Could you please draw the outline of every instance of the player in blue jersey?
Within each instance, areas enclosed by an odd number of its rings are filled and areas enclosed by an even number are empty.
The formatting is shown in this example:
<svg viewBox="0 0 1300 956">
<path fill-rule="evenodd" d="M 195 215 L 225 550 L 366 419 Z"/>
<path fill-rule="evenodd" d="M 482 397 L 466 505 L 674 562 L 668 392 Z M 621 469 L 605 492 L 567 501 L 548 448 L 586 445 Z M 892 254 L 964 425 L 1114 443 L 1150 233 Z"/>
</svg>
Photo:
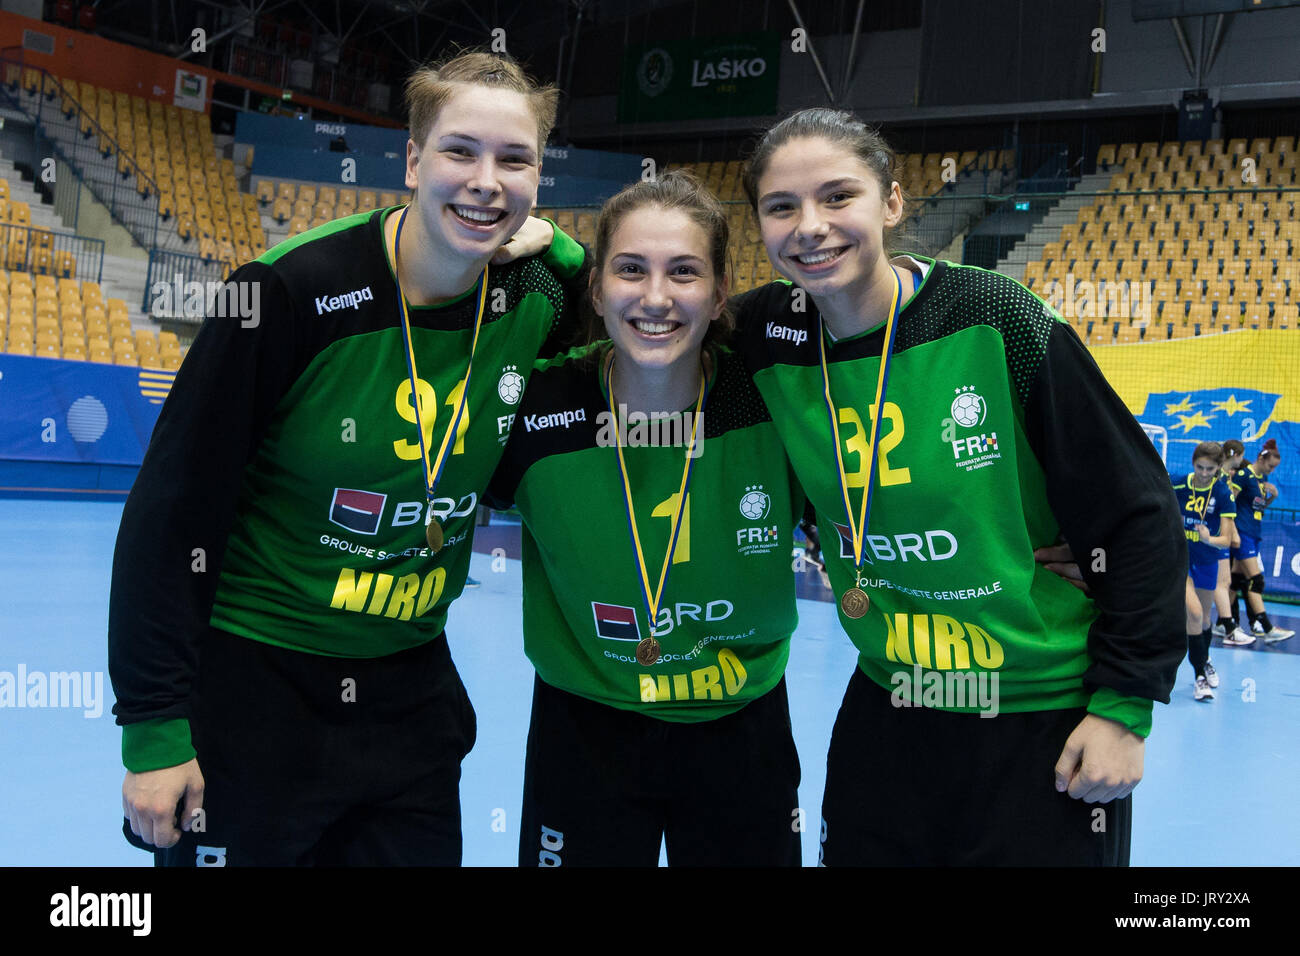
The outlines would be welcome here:
<svg viewBox="0 0 1300 956">
<path fill-rule="evenodd" d="M 1230 551 L 1233 562 L 1233 584 L 1238 593 L 1244 593 L 1252 629 L 1270 643 L 1293 637 L 1294 631 L 1274 626 L 1269 619 L 1263 604 L 1264 580 L 1262 564 L 1259 554 L 1262 512 L 1278 496 L 1277 488 L 1266 479 L 1281 461 L 1275 440 L 1269 439 L 1262 446 L 1255 463 L 1238 469 L 1235 479 L 1240 488 L 1237 498 L 1239 545 Z"/>
<path fill-rule="evenodd" d="M 1231 549 L 1240 545 L 1238 529 L 1234 526 L 1229 544 L 1220 550 L 1219 568 L 1215 593 L 1215 602 L 1218 619 L 1212 629 L 1212 637 L 1221 638 L 1226 646 L 1248 646 L 1258 639 L 1238 625 L 1237 616 L 1236 594 L 1231 585 Z M 1240 489 L 1234 477 L 1244 458 L 1244 445 L 1236 439 L 1230 439 L 1222 443 L 1225 459 L 1219 471 L 1219 481 L 1225 483 L 1235 502 Z M 1229 621 L 1233 626 L 1231 632 L 1226 628 Z"/>
<path fill-rule="evenodd" d="M 1225 483 L 1217 481 L 1216 477 L 1224 458 L 1222 447 L 1217 442 L 1203 442 L 1197 445 L 1193 455 L 1194 472 L 1173 484 L 1188 541 L 1189 569 L 1187 587 L 1187 611 L 1188 657 L 1195 673 L 1194 696 L 1197 700 L 1213 700 L 1213 688 L 1219 684 L 1217 675 L 1208 661 L 1208 651 L 1211 639 L 1210 613 L 1218 578 L 1219 550 L 1231 541 L 1236 506 Z"/>
</svg>

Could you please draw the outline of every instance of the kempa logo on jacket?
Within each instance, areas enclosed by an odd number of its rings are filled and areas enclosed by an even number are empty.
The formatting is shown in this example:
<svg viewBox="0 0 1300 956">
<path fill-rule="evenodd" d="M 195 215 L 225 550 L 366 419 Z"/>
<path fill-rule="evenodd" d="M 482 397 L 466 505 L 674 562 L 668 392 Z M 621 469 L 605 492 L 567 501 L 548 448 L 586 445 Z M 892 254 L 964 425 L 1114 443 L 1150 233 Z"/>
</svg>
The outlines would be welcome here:
<svg viewBox="0 0 1300 956">
<path fill-rule="evenodd" d="M 328 297 L 322 296 L 314 299 L 318 315 L 349 307 L 358 310 L 361 301 L 373 301 L 374 297 L 370 285 L 361 289 L 351 291 Z"/>
</svg>

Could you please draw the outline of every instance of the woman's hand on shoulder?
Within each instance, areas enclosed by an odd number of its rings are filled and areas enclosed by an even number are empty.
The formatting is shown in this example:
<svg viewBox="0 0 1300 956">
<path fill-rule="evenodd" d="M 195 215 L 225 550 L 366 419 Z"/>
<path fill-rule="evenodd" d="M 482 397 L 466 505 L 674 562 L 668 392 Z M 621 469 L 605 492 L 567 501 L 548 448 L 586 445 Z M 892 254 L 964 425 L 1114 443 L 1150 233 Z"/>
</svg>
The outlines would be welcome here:
<svg viewBox="0 0 1300 956">
<path fill-rule="evenodd" d="M 530 216 L 515 234 L 495 252 L 491 260 L 492 265 L 502 265 L 520 258 L 544 253 L 550 246 L 554 237 L 554 229 L 550 222 Z"/>
</svg>

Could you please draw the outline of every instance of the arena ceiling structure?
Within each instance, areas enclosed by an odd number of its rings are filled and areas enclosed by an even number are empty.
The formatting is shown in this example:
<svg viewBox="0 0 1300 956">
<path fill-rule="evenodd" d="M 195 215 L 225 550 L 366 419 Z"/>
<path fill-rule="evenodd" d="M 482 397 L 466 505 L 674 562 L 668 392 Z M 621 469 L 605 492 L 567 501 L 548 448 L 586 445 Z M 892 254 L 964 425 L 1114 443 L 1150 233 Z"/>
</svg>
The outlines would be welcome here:
<svg viewBox="0 0 1300 956">
<path fill-rule="evenodd" d="M 746 4 L 741 19 L 734 3 L 720 0 L 495 0 L 485 3 L 454 0 L 337 0 L 326 3 L 291 0 L 101 0 L 96 6 L 97 32 L 111 39 L 231 73 L 236 49 L 244 45 L 257 52 L 307 59 L 322 66 L 344 65 L 363 68 L 367 78 L 397 88 L 411 69 L 448 49 L 500 43 L 535 73 L 577 96 L 606 68 L 623 44 L 686 34 L 724 33 L 738 29 L 790 31 L 801 26 L 811 39 L 813 57 L 817 60 L 816 37 L 872 29 L 920 27 L 923 5 L 895 0 L 867 5 L 864 0 L 835 0 L 829 3 L 806 0 L 767 0 Z M 818 62 L 820 82 L 829 102 L 838 98 L 847 82 L 848 69 Z M 204 50 L 194 49 L 195 30 L 203 30 Z M 387 113 L 396 117 L 396 98 Z"/>
</svg>

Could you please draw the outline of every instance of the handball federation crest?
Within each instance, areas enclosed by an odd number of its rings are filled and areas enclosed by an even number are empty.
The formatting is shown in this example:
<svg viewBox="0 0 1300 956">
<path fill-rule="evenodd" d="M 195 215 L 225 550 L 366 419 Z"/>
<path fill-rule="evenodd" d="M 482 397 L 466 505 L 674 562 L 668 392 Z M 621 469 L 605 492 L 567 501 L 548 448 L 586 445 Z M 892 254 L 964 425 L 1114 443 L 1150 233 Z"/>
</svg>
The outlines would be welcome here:
<svg viewBox="0 0 1300 956">
<path fill-rule="evenodd" d="M 503 370 L 497 386 L 498 394 L 502 401 L 510 405 L 515 405 L 520 401 L 524 387 L 524 379 L 516 370 L 516 366 L 506 366 Z"/>
<path fill-rule="evenodd" d="M 956 390 L 957 394 L 951 406 L 951 415 L 956 422 L 964 427 L 975 427 L 983 423 L 987 412 L 986 404 L 982 397 L 974 391 L 974 386 L 965 386 Z"/>
<path fill-rule="evenodd" d="M 748 486 L 745 493 L 740 500 L 739 508 L 741 515 L 750 520 L 760 520 L 768 515 L 770 508 L 770 497 L 763 491 L 761 485 Z"/>
</svg>

